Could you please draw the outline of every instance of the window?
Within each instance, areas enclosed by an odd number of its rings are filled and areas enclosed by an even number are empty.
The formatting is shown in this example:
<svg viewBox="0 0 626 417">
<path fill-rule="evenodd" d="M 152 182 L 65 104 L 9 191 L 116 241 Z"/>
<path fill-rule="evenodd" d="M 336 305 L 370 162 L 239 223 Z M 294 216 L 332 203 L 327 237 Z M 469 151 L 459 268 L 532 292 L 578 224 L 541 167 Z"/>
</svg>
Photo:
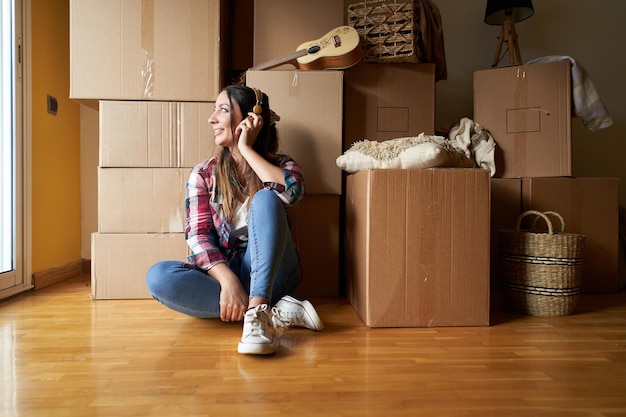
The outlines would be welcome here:
<svg viewBox="0 0 626 417">
<path fill-rule="evenodd" d="M 0 298 L 23 290 L 28 286 L 24 276 L 23 259 L 23 243 L 24 217 L 22 213 L 24 208 L 23 199 L 23 166 L 24 145 L 23 136 L 23 114 L 22 107 L 24 102 L 22 98 L 23 80 L 22 71 L 24 60 L 24 53 L 22 31 L 22 0 L 0 0 L 0 53 L 1 57 L 0 66 Z"/>
</svg>

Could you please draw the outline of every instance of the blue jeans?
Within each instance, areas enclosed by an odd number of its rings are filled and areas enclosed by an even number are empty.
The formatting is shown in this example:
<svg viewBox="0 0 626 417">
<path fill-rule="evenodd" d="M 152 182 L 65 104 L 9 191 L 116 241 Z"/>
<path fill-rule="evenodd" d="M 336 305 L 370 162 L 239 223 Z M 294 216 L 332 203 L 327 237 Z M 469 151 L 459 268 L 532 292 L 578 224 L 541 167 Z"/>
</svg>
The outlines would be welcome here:
<svg viewBox="0 0 626 417">
<path fill-rule="evenodd" d="M 246 249 L 236 253 L 229 262 L 229 267 L 238 276 L 245 291 L 252 297 L 260 297 L 270 300 L 272 306 L 282 297 L 293 292 L 301 280 L 301 271 L 299 258 L 292 240 L 284 204 L 272 190 L 260 190 L 254 196 L 251 203 L 248 219 L 248 243 Z M 171 309 L 194 317 L 209 318 L 220 317 L 220 284 L 201 269 L 193 265 L 179 261 L 162 261 L 151 267 L 147 273 L 146 280 L 148 288 L 155 299 Z"/>
</svg>

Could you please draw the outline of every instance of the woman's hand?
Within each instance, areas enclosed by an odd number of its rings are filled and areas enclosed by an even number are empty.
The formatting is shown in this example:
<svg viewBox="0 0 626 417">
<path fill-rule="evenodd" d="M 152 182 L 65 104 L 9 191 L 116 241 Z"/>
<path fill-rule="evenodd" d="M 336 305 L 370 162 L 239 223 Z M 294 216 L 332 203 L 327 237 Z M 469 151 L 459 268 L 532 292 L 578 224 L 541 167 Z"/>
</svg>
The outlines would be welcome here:
<svg viewBox="0 0 626 417">
<path fill-rule="evenodd" d="M 243 320 L 244 315 L 248 307 L 249 301 L 248 295 L 244 290 L 238 278 L 226 264 L 222 263 L 216 265 L 209 270 L 209 274 L 218 281 L 221 287 L 220 296 L 220 319 L 225 322 L 238 321 Z"/>
<path fill-rule="evenodd" d="M 235 130 L 235 136 L 237 141 L 237 145 L 240 150 L 247 147 L 251 148 L 253 146 L 260 131 L 263 126 L 263 119 L 260 115 L 250 112 L 239 124 Z"/>
<path fill-rule="evenodd" d="M 248 307 L 249 301 L 248 295 L 246 294 L 238 280 L 237 280 L 235 285 L 222 285 L 220 295 L 220 316 L 221 320 L 226 322 L 243 320 L 244 315 Z"/>
</svg>

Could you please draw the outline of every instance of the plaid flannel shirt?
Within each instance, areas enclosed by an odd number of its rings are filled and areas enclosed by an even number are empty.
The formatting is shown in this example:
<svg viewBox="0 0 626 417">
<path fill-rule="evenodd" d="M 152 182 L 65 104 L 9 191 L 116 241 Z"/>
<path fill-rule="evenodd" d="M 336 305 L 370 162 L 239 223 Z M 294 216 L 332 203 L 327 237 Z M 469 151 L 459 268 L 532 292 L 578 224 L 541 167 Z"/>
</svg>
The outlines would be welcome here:
<svg viewBox="0 0 626 417">
<path fill-rule="evenodd" d="M 221 208 L 222 204 L 221 195 L 218 189 L 215 177 L 216 167 L 219 155 L 194 166 L 187 183 L 185 206 L 186 210 L 185 238 L 192 254 L 188 257 L 190 263 L 206 270 L 219 263 L 227 263 L 233 248 L 229 247 L 231 226 L 227 221 Z M 279 165 L 284 171 L 285 185 L 271 182 L 264 183 L 264 188 L 275 192 L 286 206 L 295 205 L 303 196 L 305 191 L 303 175 L 301 168 L 292 158 L 286 155 L 282 155 Z"/>
</svg>

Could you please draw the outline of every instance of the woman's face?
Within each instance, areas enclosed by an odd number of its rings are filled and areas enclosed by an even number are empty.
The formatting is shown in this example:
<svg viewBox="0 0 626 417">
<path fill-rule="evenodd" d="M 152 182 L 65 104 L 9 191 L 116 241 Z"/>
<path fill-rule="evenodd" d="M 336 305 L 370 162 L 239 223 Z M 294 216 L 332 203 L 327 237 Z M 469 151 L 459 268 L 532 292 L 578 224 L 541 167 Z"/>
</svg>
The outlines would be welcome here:
<svg viewBox="0 0 626 417">
<path fill-rule="evenodd" d="M 233 126 L 237 126 L 242 120 L 242 115 L 239 107 L 235 102 L 232 109 L 226 92 L 222 91 L 216 99 L 215 110 L 208 120 L 212 127 L 213 127 L 215 144 L 221 147 L 228 147 L 233 148 L 235 144 L 235 139 L 233 136 Z M 233 124 L 231 126 L 231 115 Z"/>
</svg>

